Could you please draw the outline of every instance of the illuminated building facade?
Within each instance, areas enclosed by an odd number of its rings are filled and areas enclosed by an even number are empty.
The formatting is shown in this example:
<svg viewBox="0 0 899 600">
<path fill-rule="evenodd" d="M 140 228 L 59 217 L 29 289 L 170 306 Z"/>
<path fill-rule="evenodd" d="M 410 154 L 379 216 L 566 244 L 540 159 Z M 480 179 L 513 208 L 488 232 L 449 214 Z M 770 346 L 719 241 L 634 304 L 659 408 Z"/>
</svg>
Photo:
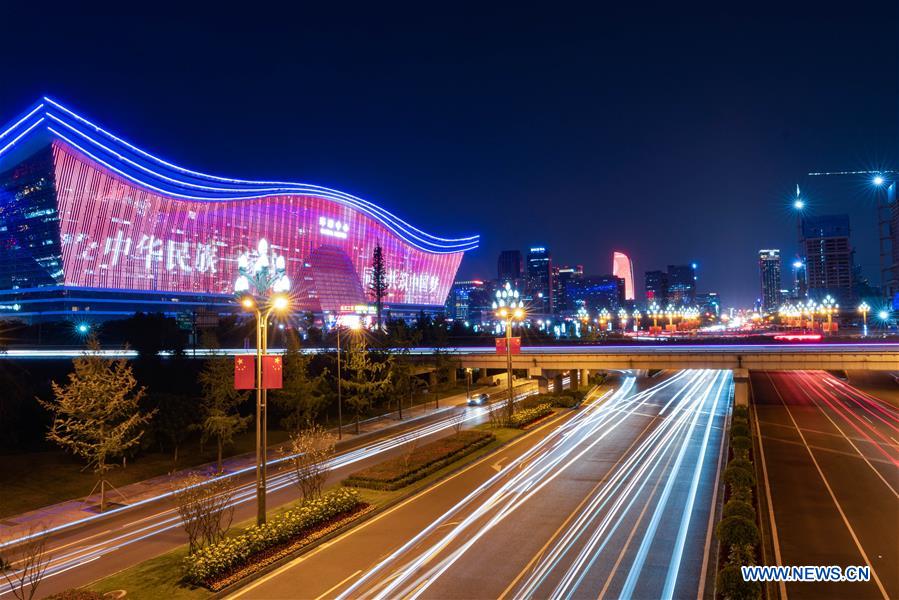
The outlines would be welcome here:
<svg viewBox="0 0 899 600">
<path fill-rule="evenodd" d="M 546 315 L 552 314 L 554 309 L 553 294 L 553 273 L 551 255 L 546 247 L 531 247 L 527 255 L 527 272 L 526 299 L 530 311 Z"/>
<path fill-rule="evenodd" d="M 804 253 L 806 267 L 808 291 L 810 297 L 819 300 L 829 294 L 844 304 L 849 304 L 853 295 L 853 253 L 850 242 L 850 223 L 848 214 L 834 215 L 808 216 L 802 220 L 802 249 Z"/>
<path fill-rule="evenodd" d="M 779 249 L 761 249 L 759 253 L 760 295 L 761 303 L 763 310 L 768 312 L 776 311 L 782 302 L 781 295 L 781 257 Z"/>
<path fill-rule="evenodd" d="M 292 310 L 333 315 L 367 302 L 373 250 L 378 244 L 383 248 L 388 282 L 385 304 L 395 316 L 442 308 L 464 252 L 477 247 L 479 237 L 443 238 L 427 234 L 371 202 L 339 191 L 307 184 L 247 181 L 201 174 L 163 161 L 102 129 L 46 97 L 0 134 L 0 315 L 28 318 L 61 318 L 74 315 L 108 318 L 149 310 L 173 313 L 212 307 L 230 311 L 239 255 L 255 252 L 259 239 L 267 239 L 272 259 L 283 257 L 291 282 Z"/>
<path fill-rule="evenodd" d="M 633 265 L 631 260 L 626 254 L 619 252 L 613 252 L 613 275 L 622 279 L 625 281 L 625 299 L 632 302 L 635 298 L 635 291 L 633 271 Z"/>
</svg>

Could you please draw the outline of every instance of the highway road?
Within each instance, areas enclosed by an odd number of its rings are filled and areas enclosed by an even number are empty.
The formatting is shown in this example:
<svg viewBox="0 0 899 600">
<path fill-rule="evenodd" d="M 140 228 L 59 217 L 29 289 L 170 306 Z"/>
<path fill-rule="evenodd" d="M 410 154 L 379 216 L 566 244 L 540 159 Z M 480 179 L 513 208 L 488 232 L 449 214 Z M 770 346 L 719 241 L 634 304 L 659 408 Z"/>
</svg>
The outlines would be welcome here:
<svg viewBox="0 0 899 600">
<path fill-rule="evenodd" d="M 45 595 L 86 584 L 182 545 L 188 541 L 182 529 L 175 505 L 170 495 L 163 495 L 110 513 L 90 516 L 84 524 L 49 533 L 47 549 L 51 558 L 46 575 L 40 586 L 40 594 Z M 405 445 L 415 440 L 422 443 L 453 433 L 456 422 L 462 419 L 467 427 L 486 421 L 486 407 L 465 407 L 464 398 L 459 398 L 456 406 L 391 430 L 382 436 L 357 439 L 333 458 L 328 484 L 333 484 L 350 473 L 400 453 Z M 267 492 L 267 505 L 270 509 L 295 500 L 298 494 L 282 459 L 270 459 Z M 236 476 L 235 522 L 252 518 L 256 515 L 255 469 L 250 469 Z M 0 599 L 13 598 L 5 581 L 0 584 Z M 519 399 L 536 391 L 536 385 L 519 394 Z"/>
<path fill-rule="evenodd" d="M 731 373 L 705 370 L 670 373 L 650 379 L 623 378 L 620 387 L 550 421 L 496 452 L 234 593 L 233 598 L 454 598 L 711 597 L 709 557 L 713 555 L 712 517 L 723 450 L 723 432 L 730 406 Z"/>
<path fill-rule="evenodd" d="M 763 479 L 763 520 L 769 544 L 768 564 L 793 565 L 870 565 L 872 577 L 868 583 L 791 582 L 774 586 L 783 597 L 825 599 L 862 598 L 899 598 L 899 411 L 891 405 L 857 389 L 839 379 L 821 371 L 752 372 L 751 380 Z"/>
</svg>

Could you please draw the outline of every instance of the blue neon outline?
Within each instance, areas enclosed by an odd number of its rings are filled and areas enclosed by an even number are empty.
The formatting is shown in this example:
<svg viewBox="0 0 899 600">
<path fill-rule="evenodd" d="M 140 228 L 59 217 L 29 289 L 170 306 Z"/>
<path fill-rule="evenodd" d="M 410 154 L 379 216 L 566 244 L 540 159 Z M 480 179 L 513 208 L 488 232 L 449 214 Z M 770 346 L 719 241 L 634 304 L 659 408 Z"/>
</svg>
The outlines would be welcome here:
<svg viewBox="0 0 899 600">
<path fill-rule="evenodd" d="M 46 131 L 58 137 L 86 156 L 142 188 L 174 198 L 195 201 L 231 201 L 260 199 L 283 195 L 309 195 L 347 206 L 371 217 L 409 244 L 422 251 L 439 254 L 463 252 L 478 248 L 480 236 L 475 235 L 457 238 L 445 238 L 426 233 L 379 206 L 356 196 L 322 186 L 289 182 L 253 181 L 221 177 L 189 170 L 170 163 L 147 152 L 101 128 L 48 97 L 44 97 L 39 103 L 0 134 L 0 140 L 14 133 L 36 115 L 42 115 L 0 151 L 0 156 L 47 120 Z M 196 189 L 198 194 L 208 190 L 209 196 L 187 194 L 157 186 L 142 178 L 115 167 L 109 161 L 125 163 L 129 167 L 146 173 L 148 177 L 178 188 Z M 49 119 L 76 134 L 110 158 L 107 162 L 52 127 Z M 157 167 L 177 172 L 201 181 L 190 181 L 169 176 L 154 169 L 154 162 Z M 92 133 L 108 140 L 112 146 L 107 146 L 91 135 Z M 218 186 L 204 185 L 202 180 L 218 183 Z M 79 126 L 89 128 L 89 132 L 83 131 Z M 129 152 L 138 156 L 128 157 Z"/>
</svg>

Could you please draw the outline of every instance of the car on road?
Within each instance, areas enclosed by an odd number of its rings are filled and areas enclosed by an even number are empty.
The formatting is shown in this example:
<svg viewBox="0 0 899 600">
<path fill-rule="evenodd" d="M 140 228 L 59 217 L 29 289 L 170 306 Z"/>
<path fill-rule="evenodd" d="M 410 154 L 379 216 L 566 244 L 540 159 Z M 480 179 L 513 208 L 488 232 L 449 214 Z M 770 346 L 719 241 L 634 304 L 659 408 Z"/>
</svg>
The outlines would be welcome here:
<svg viewBox="0 0 899 600">
<path fill-rule="evenodd" d="M 485 393 L 481 393 L 469 397 L 467 402 L 468 406 L 480 406 L 485 405 L 489 403 L 489 395 Z"/>
</svg>

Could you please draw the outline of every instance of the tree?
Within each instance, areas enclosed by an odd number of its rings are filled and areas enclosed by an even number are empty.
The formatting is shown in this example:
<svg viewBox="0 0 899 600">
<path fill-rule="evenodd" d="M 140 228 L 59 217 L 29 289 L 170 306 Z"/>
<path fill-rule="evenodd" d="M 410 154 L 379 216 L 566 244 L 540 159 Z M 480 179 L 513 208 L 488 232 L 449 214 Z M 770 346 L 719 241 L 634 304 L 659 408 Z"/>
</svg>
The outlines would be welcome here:
<svg viewBox="0 0 899 600">
<path fill-rule="evenodd" d="M 328 392 L 325 379 L 328 370 L 317 376 L 310 376 L 309 369 L 312 357 L 301 351 L 298 336 L 294 333 L 288 336 L 286 352 L 283 356 L 283 388 L 271 391 L 272 400 L 285 414 L 281 421 L 282 427 L 289 431 L 295 431 L 311 425 L 328 403 Z"/>
<path fill-rule="evenodd" d="M 0 567 L 9 589 L 18 600 L 31 600 L 36 595 L 38 587 L 43 578 L 51 557 L 46 553 L 46 528 L 31 526 L 23 542 L 12 547 L 8 562 L 0 559 Z"/>
<path fill-rule="evenodd" d="M 153 429 L 161 450 L 165 449 L 165 441 L 173 453 L 172 463 L 173 467 L 177 466 L 180 446 L 198 426 L 200 415 L 199 404 L 195 396 L 164 392 L 150 395 L 155 404 L 157 414 L 154 420 Z"/>
<path fill-rule="evenodd" d="M 246 428 L 251 420 L 252 416 L 242 417 L 237 411 L 238 405 L 247 399 L 247 392 L 234 389 L 234 379 L 233 362 L 229 357 L 213 354 L 206 362 L 199 376 L 203 396 L 202 401 L 202 411 L 203 419 L 201 423 L 202 440 L 216 439 L 218 472 L 223 471 L 222 458 L 224 446 L 233 443 L 233 436 Z"/>
<path fill-rule="evenodd" d="M 389 288 L 387 271 L 382 249 L 379 242 L 374 249 L 372 259 L 371 281 L 369 285 L 369 289 L 372 299 L 375 303 L 377 324 L 378 330 L 382 330 L 382 319 L 383 301 Z"/>
<path fill-rule="evenodd" d="M 411 348 L 415 346 L 420 338 L 419 332 L 410 332 L 404 325 L 396 328 L 391 325 L 389 343 L 393 348 L 392 361 L 390 367 L 390 376 L 393 392 L 397 399 L 398 413 L 399 419 L 402 420 L 402 402 L 404 397 L 408 397 L 411 409 L 414 393 L 420 389 L 421 383 L 415 375 L 415 365 L 412 359 Z"/>
<path fill-rule="evenodd" d="M 305 501 L 320 497 L 328 473 L 328 461 L 334 452 L 336 441 L 335 435 L 326 432 L 320 425 L 313 425 L 291 436 L 289 449 L 290 463 L 293 469 L 293 480 L 298 487 Z"/>
<path fill-rule="evenodd" d="M 37 398 L 41 405 L 53 414 L 53 421 L 46 437 L 85 460 L 99 478 L 98 484 L 101 492 L 100 512 L 106 510 L 106 474 L 114 465 L 109 460 L 122 456 L 126 450 L 138 444 L 144 432 L 144 428 L 156 411 L 141 414 L 138 403 L 145 393 L 145 387 L 138 388 L 131 368 L 125 359 L 107 360 L 99 354 L 100 346 L 95 337 L 88 340 L 88 350 L 84 355 L 73 360 L 74 370 L 68 377 L 68 384 L 51 383 L 54 400 L 46 401 Z"/>
<path fill-rule="evenodd" d="M 347 403 L 354 413 L 356 433 L 359 434 L 359 421 L 361 416 L 371 405 L 374 400 L 384 395 L 390 386 L 389 374 L 391 360 L 373 361 L 363 336 L 358 336 L 350 342 L 347 355 L 344 381 L 345 397 Z"/>
<path fill-rule="evenodd" d="M 223 540 L 233 521 L 234 507 L 234 488 L 229 478 L 212 476 L 195 473 L 189 473 L 174 486 L 174 495 L 182 525 L 188 537 L 190 555 L 201 547 Z"/>
</svg>

